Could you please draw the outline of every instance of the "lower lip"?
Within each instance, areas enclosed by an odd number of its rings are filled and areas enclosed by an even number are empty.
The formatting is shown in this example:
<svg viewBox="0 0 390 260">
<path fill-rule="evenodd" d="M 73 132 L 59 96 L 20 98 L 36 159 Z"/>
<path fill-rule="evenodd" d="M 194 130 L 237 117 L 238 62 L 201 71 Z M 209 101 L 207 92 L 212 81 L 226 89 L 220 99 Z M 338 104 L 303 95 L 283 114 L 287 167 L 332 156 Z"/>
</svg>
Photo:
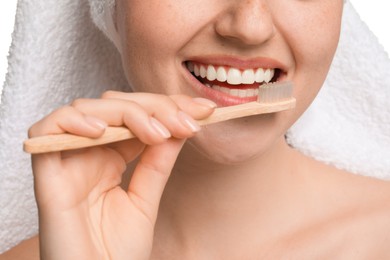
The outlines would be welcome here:
<svg viewBox="0 0 390 260">
<path fill-rule="evenodd" d="M 191 74 L 184 64 L 183 66 L 185 71 L 185 76 L 189 81 L 194 90 L 202 97 L 209 99 L 215 102 L 220 107 L 236 105 L 244 103 L 252 102 L 257 100 L 257 96 L 251 97 L 245 97 L 245 98 L 233 96 L 229 95 L 229 94 L 218 91 L 204 85 Z"/>
</svg>

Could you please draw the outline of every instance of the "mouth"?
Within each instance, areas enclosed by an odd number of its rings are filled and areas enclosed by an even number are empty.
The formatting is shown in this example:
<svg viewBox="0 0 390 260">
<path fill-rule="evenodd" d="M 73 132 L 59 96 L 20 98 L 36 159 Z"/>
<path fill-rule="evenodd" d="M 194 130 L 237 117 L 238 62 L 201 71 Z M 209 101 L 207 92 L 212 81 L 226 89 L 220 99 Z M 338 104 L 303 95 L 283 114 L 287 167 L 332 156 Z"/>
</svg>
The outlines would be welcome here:
<svg viewBox="0 0 390 260">
<path fill-rule="evenodd" d="M 226 106 L 239 104 L 258 100 L 259 87 L 264 84 L 280 81 L 286 73 L 282 69 L 275 66 L 265 65 L 267 66 L 256 66 L 255 62 L 245 64 L 245 68 L 242 63 L 235 65 L 231 64 L 217 64 L 219 63 L 192 61 L 185 61 L 185 66 L 195 81 L 195 87 L 201 95 L 214 101 L 221 106 Z"/>
</svg>

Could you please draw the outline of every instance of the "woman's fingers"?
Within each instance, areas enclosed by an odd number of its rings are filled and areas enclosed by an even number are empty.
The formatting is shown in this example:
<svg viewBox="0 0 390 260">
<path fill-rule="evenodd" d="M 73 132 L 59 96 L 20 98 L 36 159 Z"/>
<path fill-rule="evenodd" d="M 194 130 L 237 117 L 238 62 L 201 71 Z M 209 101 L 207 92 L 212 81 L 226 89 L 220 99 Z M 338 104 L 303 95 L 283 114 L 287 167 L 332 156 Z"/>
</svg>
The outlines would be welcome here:
<svg viewBox="0 0 390 260">
<path fill-rule="evenodd" d="M 152 117 L 141 107 L 137 103 L 120 100 L 84 100 L 80 105 L 68 106 L 58 109 L 31 127 L 29 131 L 29 136 L 33 137 L 45 135 L 67 133 L 94 138 L 101 136 L 104 132 L 106 125 L 116 126 L 125 125 L 141 140 L 147 144 L 161 143 L 172 135 L 165 126 L 156 119 Z"/>
<path fill-rule="evenodd" d="M 104 131 L 107 126 L 107 123 L 99 118 L 84 114 L 75 108 L 71 106 L 65 106 L 53 112 L 35 124 L 30 128 L 28 133 L 29 137 L 33 137 L 52 134 L 58 134 L 67 132 L 79 135 L 93 138 L 98 137 L 103 134 Z"/>
<path fill-rule="evenodd" d="M 166 139 L 171 137 L 171 132 L 166 125 L 165 125 L 149 111 L 135 102 L 124 100 L 104 99 L 84 99 L 82 100 L 78 100 L 71 105 L 84 114 L 87 114 L 101 119 L 111 126 L 121 126 L 123 125 L 129 128 L 140 140 L 146 144 L 151 144 L 160 143 Z M 180 131 L 172 123 L 170 127 L 172 131 Z M 172 117 L 172 115 L 167 113 L 161 116 Z"/>
<path fill-rule="evenodd" d="M 156 100 L 151 97 L 158 96 L 164 100 L 171 108 L 178 109 L 184 112 L 190 116 L 195 119 L 203 119 L 211 114 L 217 106 L 213 101 L 203 98 L 193 98 L 189 96 L 180 94 L 176 95 L 172 95 L 168 96 L 155 94 L 145 93 L 126 93 L 115 91 L 106 91 L 102 96 L 103 99 L 121 99 L 135 102 L 146 108 L 150 108 L 150 112 L 154 112 L 155 108 L 164 109 L 163 102 L 159 103 L 156 103 Z"/>
<path fill-rule="evenodd" d="M 152 144 L 159 143 L 172 136 L 180 138 L 185 138 L 193 135 L 196 129 L 191 129 L 184 124 L 183 123 L 182 115 L 177 108 L 163 103 L 158 106 L 155 105 L 153 108 L 145 107 L 133 101 L 118 99 L 105 99 L 101 100 L 91 99 L 89 100 L 81 100 L 74 104 L 75 108 L 83 113 L 97 117 L 107 122 L 108 125 L 113 126 L 119 126 L 124 125 L 132 131 L 140 140 L 146 144 Z"/>
<path fill-rule="evenodd" d="M 109 147 L 113 148 L 122 155 L 126 162 L 129 162 L 136 158 L 143 149 L 145 144 L 150 145 L 160 144 L 164 142 L 172 136 L 181 139 L 185 139 L 190 137 L 199 130 L 199 127 L 194 119 L 199 119 L 204 118 L 212 113 L 215 105 L 212 101 L 200 98 L 192 98 L 188 96 L 180 95 L 167 96 L 163 95 L 144 93 L 124 93 L 111 91 L 104 94 L 103 99 L 80 99 L 75 101 L 70 105 L 59 109 L 53 112 L 30 128 L 29 135 L 31 137 L 53 134 L 69 133 L 81 136 L 96 138 L 103 134 L 107 125 L 114 126 L 119 126 L 126 125 L 138 138 L 138 140 L 132 140 L 110 144 Z M 75 151 L 71 151 L 66 153 L 62 153 L 62 158 L 72 156 Z"/>
<path fill-rule="evenodd" d="M 103 99 L 80 99 L 73 102 L 72 105 L 64 107 L 55 111 L 48 116 L 37 123 L 30 129 L 29 136 L 37 136 L 51 134 L 68 133 L 95 138 L 103 134 L 107 125 L 114 126 L 127 126 L 140 140 L 146 144 L 152 144 L 159 143 L 172 136 L 179 138 L 187 138 L 192 136 L 196 132 L 201 129 L 194 119 L 199 119 L 207 117 L 212 113 L 215 106 L 213 102 L 199 98 L 194 99 L 190 97 L 182 95 L 167 96 L 154 94 L 142 93 L 123 93 L 110 91 L 105 94 Z"/>
<path fill-rule="evenodd" d="M 204 118 L 210 115 L 213 111 L 213 105 L 202 99 L 204 102 L 197 102 L 198 99 L 193 99 L 183 95 L 179 95 L 170 97 L 163 95 L 144 93 L 124 93 L 111 91 L 106 93 L 101 100 L 79 100 L 73 103 L 74 107 L 86 114 L 98 117 L 104 120 L 110 125 L 125 125 L 134 132 L 134 134 L 147 144 L 150 144 L 143 137 L 143 135 L 149 133 L 144 129 L 148 122 L 141 121 L 141 110 L 149 116 L 150 120 L 149 124 L 164 137 L 168 138 L 168 132 L 173 136 L 179 138 L 186 138 L 190 137 L 201 128 L 194 119 Z M 192 113 L 188 115 L 187 111 Z"/>
<path fill-rule="evenodd" d="M 180 109 L 189 115 L 196 120 L 203 119 L 211 115 L 214 110 L 217 106 L 213 101 L 203 98 L 193 98 L 188 96 L 182 95 L 171 95 L 170 97 L 176 104 Z"/>
<path fill-rule="evenodd" d="M 137 207 L 141 211 L 150 218 L 151 223 L 154 224 L 156 218 L 161 197 L 166 184 L 178 155 L 185 140 L 172 138 L 161 144 L 146 147 L 141 156 L 140 160 L 135 169 L 128 188 L 128 196 Z"/>
<path fill-rule="evenodd" d="M 164 124 L 170 125 L 172 119 L 177 120 L 183 125 L 193 131 L 197 131 L 200 129 L 195 119 L 203 119 L 211 115 L 217 105 L 213 102 L 207 99 L 201 98 L 194 98 L 184 95 L 173 95 L 169 96 L 147 93 L 125 93 L 114 91 L 105 92 L 102 97 L 104 99 L 119 99 L 134 102 L 140 105 L 157 118 Z M 172 118 L 163 117 L 163 115 L 171 113 Z M 156 95 L 159 99 L 155 99 Z M 173 136 L 180 138 L 180 136 Z"/>
</svg>

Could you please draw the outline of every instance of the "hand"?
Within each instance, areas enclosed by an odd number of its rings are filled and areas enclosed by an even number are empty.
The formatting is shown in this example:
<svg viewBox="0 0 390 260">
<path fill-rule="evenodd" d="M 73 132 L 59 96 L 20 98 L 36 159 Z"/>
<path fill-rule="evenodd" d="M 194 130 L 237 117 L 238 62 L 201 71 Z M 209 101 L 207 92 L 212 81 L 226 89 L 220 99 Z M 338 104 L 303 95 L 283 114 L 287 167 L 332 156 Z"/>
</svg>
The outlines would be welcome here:
<svg viewBox="0 0 390 260">
<path fill-rule="evenodd" d="M 138 138 L 107 145 L 71 151 L 33 155 L 33 168 L 35 183 L 35 191 L 39 212 L 41 259 L 149 259 L 152 248 L 154 227 L 160 200 L 166 183 L 179 152 L 186 139 L 194 135 L 199 129 L 194 119 L 204 119 L 213 112 L 213 102 L 202 99 L 193 99 L 184 95 L 167 96 L 154 94 L 136 93 L 106 92 L 101 99 L 76 100 L 72 105 L 58 109 L 31 127 L 29 133 L 30 137 L 52 134 L 68 133 L 95 138 L 102 135 L 106 126 L 118 126 L 123 125 L 129 128 Z M 128 189 L 124 190 L 119 186 L 127 164 L 140 155 L 140 159 L 133 173 Z"/>
</svg>

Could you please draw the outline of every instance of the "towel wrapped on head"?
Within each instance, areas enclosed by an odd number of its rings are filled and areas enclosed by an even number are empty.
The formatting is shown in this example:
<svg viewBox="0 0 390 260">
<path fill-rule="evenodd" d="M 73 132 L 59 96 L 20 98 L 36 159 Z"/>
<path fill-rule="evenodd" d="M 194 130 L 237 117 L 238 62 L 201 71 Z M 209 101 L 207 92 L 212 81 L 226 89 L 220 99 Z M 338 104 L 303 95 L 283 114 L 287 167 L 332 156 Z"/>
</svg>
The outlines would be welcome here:
<svg viewBox="0 0 390 260">
<path fill-rule="evenodd" d="M 97 27 L 112 41 L 119 51 L 121 50 L 121 46 L 118 33 L 117 33 L 114 22 L 115 6 L 115 0 L 87 0 L 89 1 L 91 17 Z"/>
<path fill-rule="evenodd" d="M 4 251 L 24 239 L 37 233 L 38 228 L 37 213 L 33 192 L 30 156 L 22 152 L 22 142 L 26 137 L 29 126 L 51 110 L 79 97 L 97 97 L 106 89 L 129 91 L 121 66 L 120 55 L 120 43 L 113 20 L 115 0 L 89 0 L 89 3 L 81 0 L 19 0 L 17 11 L 15 29 L 9 62 L 9 70 L 4 87 L 0 112 L 0 154 L 2 165 L 0 176 L 0 252 Z M 316 100 L 302 117 L 289 131 L 287 137 L 290 144 L 304 153 L 317 159 L 355 173 L 385 179 L 390 179 L 390 89 L 390 59 L 375 37 L 361 20 L 351 5 L 348 2 L 345 6 L 340 44 L 328 77 Z M 111 40 L 107 39 L 101 31 L 105 33 Z"/>
</svg>

